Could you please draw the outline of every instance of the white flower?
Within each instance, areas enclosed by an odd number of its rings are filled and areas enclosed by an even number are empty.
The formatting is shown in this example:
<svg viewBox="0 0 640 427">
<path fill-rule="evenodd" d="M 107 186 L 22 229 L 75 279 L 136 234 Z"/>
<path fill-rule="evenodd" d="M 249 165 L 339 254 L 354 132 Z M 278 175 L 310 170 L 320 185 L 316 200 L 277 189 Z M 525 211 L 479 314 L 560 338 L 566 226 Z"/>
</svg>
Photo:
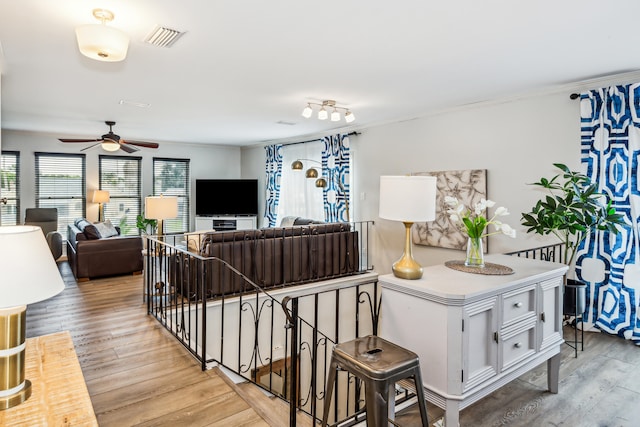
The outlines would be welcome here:
<svg viewBox="0 0 640 427">
<path fill-rule="evenodd" d="M 446 211 L 449 216 L 450 221 L 470 237 L 475 238 L 479 238 L 499 233 L 502 233 L 510 237 L 515 238 L 515 230 L 508 225 L 501 222 L 496 219 L 496 217 L 510 215 L 506 207 L 498 207 L 491 218 L 485 217 L 485 212 L 496 204 L 494 201 L 483 198 L 473 206 L 473 211 L 467 209 L 463 203 L 460 203 L 456 197 L 448 196 L 444 196 L 444 204 L 450 208 Z M 495 230 L 489 233 L 488 229 L 489 224 L 493 226 Z"/>
<path fill-rule="evenodd" d="M 504 216 L 509 215 L 508 209 L 504 207 L 498 207 L 495 212 L 495 215 L 498 216 Z"/>
<path fill-rule="evenodd" d="M 507 224 L 502 224 L 500 228 L 503 234 L 504 234 L 512 238 L 515 238 L 516 236 L 516 230 L 511 227 Z"/>
</svg>

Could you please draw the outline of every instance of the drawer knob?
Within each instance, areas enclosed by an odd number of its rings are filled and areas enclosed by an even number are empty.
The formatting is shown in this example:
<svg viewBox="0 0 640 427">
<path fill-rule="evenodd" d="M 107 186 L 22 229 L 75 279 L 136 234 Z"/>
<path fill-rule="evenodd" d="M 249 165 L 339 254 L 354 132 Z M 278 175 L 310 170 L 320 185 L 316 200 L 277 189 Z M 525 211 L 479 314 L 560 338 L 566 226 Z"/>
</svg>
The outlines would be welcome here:
<svg viewBox="0 0 640 427">
<path fill-rule="evenodd" d="M 523 303 L 522 302 L 518 302 L 513 305 L 517 308 L 518 308 L 522 307 Z"/>
<path fill-rule="evenodd" d="M 518 342 L 519 343 L 515 343 L 514 346 L 516 348 L 520 348 L 522 347 L 522 343 Z"/>
</svg>

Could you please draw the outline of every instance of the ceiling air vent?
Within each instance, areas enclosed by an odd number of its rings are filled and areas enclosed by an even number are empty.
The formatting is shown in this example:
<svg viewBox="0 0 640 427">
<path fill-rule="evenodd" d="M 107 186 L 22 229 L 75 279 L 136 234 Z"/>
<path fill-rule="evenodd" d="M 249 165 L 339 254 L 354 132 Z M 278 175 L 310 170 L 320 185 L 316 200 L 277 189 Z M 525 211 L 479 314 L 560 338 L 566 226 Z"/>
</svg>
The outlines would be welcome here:
<svg viewBox="0 0 640 427">
<path fill-rule="evenodd" d="M 144 40 L 145 42 L 155 46 L 164 47 L 170 47 L 185 33 L 179 31 L 164 27 L 160 26 L 156 26 L 149 34 Z"/>
</svg>

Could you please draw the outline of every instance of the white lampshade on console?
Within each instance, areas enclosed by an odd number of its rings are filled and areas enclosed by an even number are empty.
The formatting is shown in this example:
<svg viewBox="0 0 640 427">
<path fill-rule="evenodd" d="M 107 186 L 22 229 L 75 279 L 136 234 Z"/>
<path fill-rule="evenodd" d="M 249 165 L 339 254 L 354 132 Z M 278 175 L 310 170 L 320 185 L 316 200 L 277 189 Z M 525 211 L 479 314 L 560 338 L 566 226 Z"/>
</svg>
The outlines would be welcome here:
<svg viewBox="0 0 640 427">
<path fill-rule="evenodd" d="M 40 226 L 0 226 L 0 367 L 0 410 L 15 406 L 27 400 L 31 394 L 31 382 L 25 378 L 25 353 L 26 305 L 49 299 L 64 290 L 64 283 Z"/>
<path fill-rule="evenodd" d="M 176 196 L 167 196 L 161 195 L 159 196 L 151 196 L 145 198 L 145 218 L 158 220 L 158 235 L 161 236 L 164 234 L 163 227 L 163 220 L 175 218 L 178 216 L 178 202 Z"/>
<path fill-rule="evenodd" d="M 422 222 L 433 221 L 436 216 L 436 177 L 428 176 L 380 176 L 380 195 L 379 214 L 380 218 L 403 222 L 405 226 L 405 246 L 403 256 L 393 265 L 392 270 L 395 276 L 406 279 L 419 279 L 422 275 L 422 267 L 412 258 L 411 227 L 414 222 Z"/>
</svg>

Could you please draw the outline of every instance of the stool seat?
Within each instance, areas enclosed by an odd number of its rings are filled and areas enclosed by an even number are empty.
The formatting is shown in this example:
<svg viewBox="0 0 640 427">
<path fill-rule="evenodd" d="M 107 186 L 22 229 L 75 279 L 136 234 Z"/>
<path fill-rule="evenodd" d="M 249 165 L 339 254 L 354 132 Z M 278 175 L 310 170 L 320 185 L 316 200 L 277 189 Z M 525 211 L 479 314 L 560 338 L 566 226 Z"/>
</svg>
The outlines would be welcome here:
<svg viewBox="0 0 640 427">
<path fill-rule="evenodd" d="M 428 427 L 426 405 L 420 371 L 418 356 L 413 352 L 388 341 L 375 335 L 370 335 L 335 345 L 333 349 L 327 383 L 322 425 L 326 427 L 331 397 L 335 381 L 337 368 L 350 372 L 364 382 L 365 388 L 365 401 L 367 417 L 367 426 L 372 427 L 388 426 L 389 390 L 397 381 L 408 378 L 413 378 L 423 426 Z"/>
</svg>

